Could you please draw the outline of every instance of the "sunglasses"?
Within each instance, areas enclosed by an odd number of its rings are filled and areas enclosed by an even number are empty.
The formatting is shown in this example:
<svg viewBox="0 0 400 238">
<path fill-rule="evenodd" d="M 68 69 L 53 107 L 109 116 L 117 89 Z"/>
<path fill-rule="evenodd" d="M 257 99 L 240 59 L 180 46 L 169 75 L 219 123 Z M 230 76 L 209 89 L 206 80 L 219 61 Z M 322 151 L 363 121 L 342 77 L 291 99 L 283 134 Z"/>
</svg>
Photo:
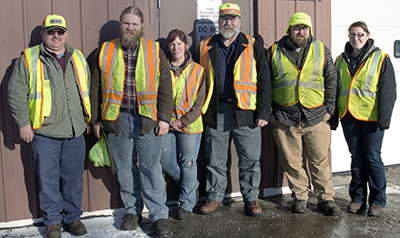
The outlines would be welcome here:
<svg viewBox="0 0 400 238">
<path fill-rule="evenodd" d="M 56 33 L 60 36 L 63 36 L 64 35 L 66 31 L 62 30 L 54 31 L 55 30 L 50 30 L 46 32 L 48 33 L 47 34 L 51 36 L 55 35 Z"/>
</svg>

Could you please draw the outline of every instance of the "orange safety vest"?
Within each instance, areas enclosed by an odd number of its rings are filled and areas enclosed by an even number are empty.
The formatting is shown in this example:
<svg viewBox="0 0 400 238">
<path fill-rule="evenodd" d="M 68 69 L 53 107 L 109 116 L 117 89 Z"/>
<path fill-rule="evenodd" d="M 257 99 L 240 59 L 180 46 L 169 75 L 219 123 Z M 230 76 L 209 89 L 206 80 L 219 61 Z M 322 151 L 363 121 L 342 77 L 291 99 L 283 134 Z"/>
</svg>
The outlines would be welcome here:
<svg viewBox="0 0 400 238">
<path fill-rule="evenodd" d="M 171 72 L 173 88 L 173 112 L 172 116 L 173 120 L 177 120 L 187 114 L 191 109 L 194 103 L 197 98 L 197 94 L 199 89 L 202 77 L 203 77 L 204 69 L 200 64 L 194 63 L 191 63 L 182 71 L 180 75 L 175 75 L 172 69 Z M 199 133 L 203 131 L 202 118 L 201 115 L 196 121 L 186 127 L 182 128 L 181 132 L 186 133 Z"/>
<path fill-rule="evenodd" d="M 244 110 L 256 110 L 257 82 L 257 78 L 256 61 L 254 57 L 254 49 L 255 39 L 247 34 L 246 37 L 249 43 L 243 44 L 247 47 L 241 54 L 235 63 L 234 68 L 234 84 L 235 94 L 237 99 L 237 103 L 238 107 Z M 207 46 L 212 37 L 211 37 L 206 40 L 203 40 L 200 44 L 200 63 L 206 70 L 206 77 L 209 83 L 210 81 L 208 92 L 209 90 L 208 96 L 206 101 L 208 106 L 212 93 L 214 85 L 215 75 L 211 61 L 208 53 L 212 46 Z"/>
<path fill-rule="evenodd" d="M 102 45 L 99 55 L 99 66 L 102 72 L 101 80 L 102 82 L 102 119 L 112 121 L 118 118 L 123 95 L 125 75 L 125 63 L 123 57 L 123 50 L 118 37 L 112 41 L 106 42 Z M 139 47 L 135 72 L 135 80 L 138 104 L 139 114 L 157 122 L 157 103 L 159 79 L 160 74 L 159 69 L 160 62 L 159 55 L 160 46 L 158 42 L 154 42 L 141 38 Z"/>
</svg>

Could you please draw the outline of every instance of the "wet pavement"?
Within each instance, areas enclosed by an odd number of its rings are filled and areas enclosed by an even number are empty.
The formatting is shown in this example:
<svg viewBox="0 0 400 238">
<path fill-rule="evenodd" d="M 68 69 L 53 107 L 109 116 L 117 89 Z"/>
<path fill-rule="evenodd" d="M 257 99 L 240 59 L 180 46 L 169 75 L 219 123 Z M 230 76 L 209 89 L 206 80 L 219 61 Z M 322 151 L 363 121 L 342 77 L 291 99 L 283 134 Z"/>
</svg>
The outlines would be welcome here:
<svg viewBox="0 0 400 238">
<path fill-rule="evenodd" d="M 343 212 L 342 216 L 334 217 L 325 216 L 317 209 L 317 199 L 311 194 L 308 205 L 308 211 L 304 214 L 293 214 L 289 211 L 293 201 L 289 194 L 261 199 L 259 201 L 263 211 L 262 215 L 255 217 L 249 217 L 245 215 L 243 202 L 234 202 L 230 201 L 224 202 L 224 206 L 213 213 L 209 215 L 202 215 L 194 214 L 190 220 L 186 221 L 181 221 L 170 219 L 170 223 L 173 230 L 173 237 L 258 237 L 400 237 L 400 166 L 387 168 L 386 172 L 388 184 L 387 195 L 387 205 L 381 217 L 372 217 L 346 213 L 346 210 L 350 200 L 348 193 L 348 186 L 351 178 L 349 173 L 343 174 L 335 175 L 333 179 L 336 193 L 335 200 L 341 208 Z"/>
<path fill-rule="evenodd" d="M 337 204 L 341 207 L 343 215 L 335 217 L 325 216 L 317 209 L 317 200 L 311 193 L 307 212 L 303 214 L 293 214 L 289 211 L 293 201 L 289 194 L 267 198 L 258 199 L 263 210 L 262 215 L 255 217 L 249 217 L 245 215 L 243 202 L 239 198 L 235 200 L 231 199 L 225 200 L 223 206 L 212 214 L 207 215 L 193 214 L 190 219 L 183 221 L 174 219 L 175 213 L 172 206 L 169 221 L 174 238 L 200 238 L 207 237 L 224 238 L 247 237 L 251 238 L 272 237 L 346 237 L 354 238 L 363 237 L 400 237 L 400 166 L 386 168 L 387 184 L 387 204 L 382 217 L 373 217 L 347 213 L 346 209 L 350 201 L 348 194 L 348 186 L 351 178 L 349 173 L 334 175 L 333 179 L 336 193 L 335 197 Z M 154 237 L 154 225 L 147 217 L 147 213 L 136 231 L 119 231 L 123 215 L 115 213 L 114 216 L 83 218 L 83 223 L 88 227 L 88 234 L 81 237 Z M 44 237 L 45 226 L 31 226 L 23 228 L 8 228 L 0 230 L 0 237 Z M 73 237 L 72 235 L 64 231 L 62 237 Z"/>
</svg>

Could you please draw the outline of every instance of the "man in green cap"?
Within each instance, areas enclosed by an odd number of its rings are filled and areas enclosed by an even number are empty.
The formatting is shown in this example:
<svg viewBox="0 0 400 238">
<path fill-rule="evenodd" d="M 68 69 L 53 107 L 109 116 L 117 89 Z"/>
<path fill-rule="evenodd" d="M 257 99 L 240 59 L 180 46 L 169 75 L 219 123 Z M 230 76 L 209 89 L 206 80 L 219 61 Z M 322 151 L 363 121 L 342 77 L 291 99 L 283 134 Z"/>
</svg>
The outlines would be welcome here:
<svg viewBox="0 0 400 238">
<path fill-rule="evenodd" d="M 205 101 L 209 106 L 203 118 L 205 142 L 205 156 L 208 162 L 206 181 L 207 200 L 200 210 L 201 214 L 209 214 L 221 207 L 227 185 L 227 165 L 230 141 L 233 137 L 238 157 L 239 177 L 240 188 L 245 206 L 246 215 L 253 216 L 261 215 L 262 211 L 258 202 L 259 188 L 261 177 L 260 165 L 259 161 L 261 152 L 261 127 L 267 125 L 271 109 L 271 85 L 269 68 L 266 61 L 263 47 L 252 37 L 239 31 L 242 20 L 239 6 L 231 3 L 221 4 L 219 11 L 219 34 L 202 41 L 200 45 L 200 64 L 205 67 L 210 97 Z"/>
<path fill-rule="evenodd" d="M 288 179 L 294 201 L 291 211 L 295 213 L 305 213 L 311 185 L 310 178 L 318 200 L 318 207 L 327 215 L 340 215 L 341 211 L 334 201 L 334 191 L 328 157 L 328 151 L 330 143 L 330 129 L 337 127 L 328 123 L 335 110 L 337 86 L 337 77 L 334 64 L 329 49 L 312 36 L 312 22 L 310 16 L 299 11 L 290 17 L 286 35 L 268 49 L 266 54 L 272 75 L 272 104 L 273 110 L 270 121 L 273 125 L 273 135 L 280 152 L 281 163 Z M 307 155 L 311 179 L 308 173 L 306 164 L 303 155 Z"/>
</svg>

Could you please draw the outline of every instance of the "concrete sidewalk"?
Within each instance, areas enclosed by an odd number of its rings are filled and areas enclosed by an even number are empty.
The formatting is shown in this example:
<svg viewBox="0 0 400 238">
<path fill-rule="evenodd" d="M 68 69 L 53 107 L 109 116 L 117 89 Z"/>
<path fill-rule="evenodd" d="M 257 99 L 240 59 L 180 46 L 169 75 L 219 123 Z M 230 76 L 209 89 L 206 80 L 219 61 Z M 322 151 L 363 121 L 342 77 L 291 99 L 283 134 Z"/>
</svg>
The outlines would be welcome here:
<svg viewBox="0 0 400 238">
<path fill-rule="evenodd" d="M 183 221 L 173 219 L 174 215 L 172 210 L 169 220 L 173 234 L 172 238 L 205 237 L 226 238 L 237 237 L 325 237 L 400 237 L 400 166 L 386 168 L 386 174 L 388 183 L 387 194 L 387 205 L 381 218 L 346 213 L 346 209 L 350 201 L 348 194 L 348 186 L 351 178 L 349 173 L 333 175 L 336 194 L 335 199 L 343 211 L 343 215 L 336 217 L 326 217 L 317 208 L 317 199 L 311 195 L 307 212 L 303 214 L 292 214 L 290 210 L 292 199 L 289 194 L 259 200 L 264 213 L 257 217 L 249 217 L 245 215 L 242 201 L 225 200 L 222 208 L 209 215 L 193 214 L 191 219 Z M 139 224 L 139 228 L 133 232 L 119 230 L 122 220 L 122 214 L 117 214 L 113 216 L 86 218 L 82 220 L 88 229 L 88 234 L 83 237 L 154 237 L 154 226 L 145 213 L 145 219 Z M 45 226 L 30 226 L 21 228 L 9 228 L 0 230 L 0 237 L 45 237 Z M 64 231 L 62 237 L 73 237 L 72 235 Z"/>
</svg>

